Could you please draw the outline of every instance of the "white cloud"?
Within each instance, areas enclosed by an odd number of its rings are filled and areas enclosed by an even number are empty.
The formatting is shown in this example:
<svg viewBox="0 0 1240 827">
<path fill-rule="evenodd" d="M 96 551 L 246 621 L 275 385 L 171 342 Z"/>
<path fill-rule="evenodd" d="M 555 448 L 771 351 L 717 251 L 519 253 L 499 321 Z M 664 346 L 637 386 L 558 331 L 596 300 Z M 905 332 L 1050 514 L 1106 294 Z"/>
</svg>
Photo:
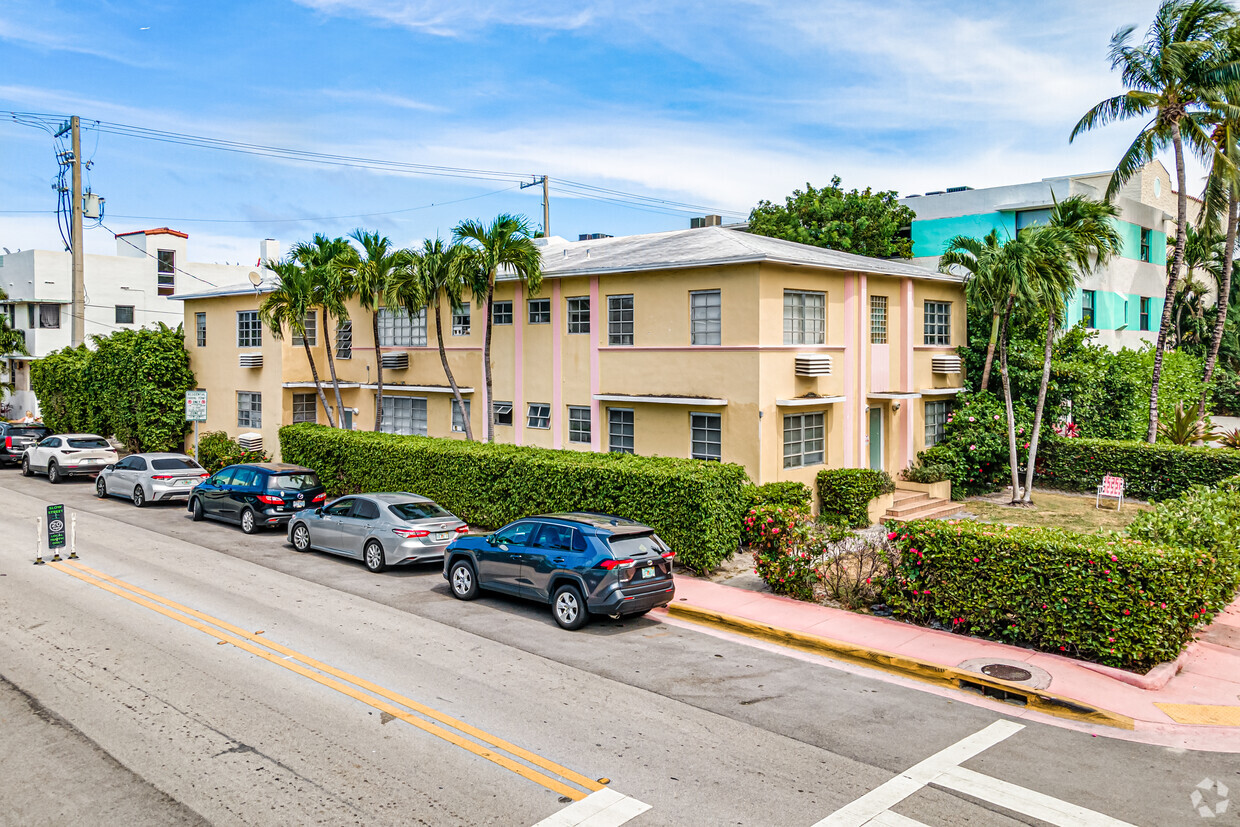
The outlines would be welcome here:
<svg viewBox="0 0 1240 827">
<path fill-rule="evenodd" d="M 447 111 L 444 107 L 404 96 L 367 90 L 349 89 L 323 89 L 316 93 L 332 99 L 363 105 L 368 104 L 384 107 L 431 112 L 442 112 Z"/>
<path fill-rule="evenodd" d="M 542 29 L 569 30 L 581 28 L 593 20 L 597 12 L 587 3 L 565 1 L 560 3 L 530 4 L 513 0 L 455 0 L 449 3 L 442 0 L 294 0 L 302 5 L 326 14 L 365 17 L 435 35 L 448 36 L 461 36 L 493 24 L 500 24 Z"/>
</svg>

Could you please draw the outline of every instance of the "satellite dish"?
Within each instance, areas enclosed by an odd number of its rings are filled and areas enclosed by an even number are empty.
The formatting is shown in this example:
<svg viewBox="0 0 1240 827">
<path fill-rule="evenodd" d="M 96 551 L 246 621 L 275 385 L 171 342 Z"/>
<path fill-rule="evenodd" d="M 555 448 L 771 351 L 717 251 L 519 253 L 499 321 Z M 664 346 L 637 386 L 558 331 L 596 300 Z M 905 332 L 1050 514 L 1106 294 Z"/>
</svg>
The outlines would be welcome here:
<svg viewBox="0 0 1240 827">
<path fill-rule="evenodd" d="M 253 286 L 257 287 L 261 286 L 262 281 L 262 277 L 259 273 L 255 271 L 251 271 L 248 275 L 249 280 Z"/>
</svg>

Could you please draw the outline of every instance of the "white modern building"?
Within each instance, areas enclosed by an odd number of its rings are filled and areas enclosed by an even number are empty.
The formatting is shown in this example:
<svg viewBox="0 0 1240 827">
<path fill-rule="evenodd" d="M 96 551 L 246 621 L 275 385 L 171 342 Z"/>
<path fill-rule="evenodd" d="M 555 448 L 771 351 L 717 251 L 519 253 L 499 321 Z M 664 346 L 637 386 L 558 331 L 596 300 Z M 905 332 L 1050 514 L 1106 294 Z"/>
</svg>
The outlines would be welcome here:
<svg viewBox="0 0 1240 827">
<path fill-rule="evenodd" d="M 92 336 L 110 334 L 118 330 L 157 326 L 160 321 L 173 327 L 183 321 L 183 305 L 170 299 L 175 292 L 244 280 L 257 266 L 193 262 L 189 260 L 188 234 L 165 227 L 116 235 L 116 255 L 86 255 L 84 261 L 85 309 L 85 334 L 88 345 Z M 38 403 L 30 389 L 29 361 L 71 345 L 72 255 L 67 251 L 30 250 L 0 255 L 0 285 L 7 297 L 0 305 L 11 327 L 23 334 L 29 356 L 5 355 L 9 377 L 16 387 L 11 399 L 6 398 L 14 417 L 29 409 L 38 413 Z M 279 243 L 269 238 L 261 242 L 255 256 L 261 262 L 280 257 Z"/>
</svg>

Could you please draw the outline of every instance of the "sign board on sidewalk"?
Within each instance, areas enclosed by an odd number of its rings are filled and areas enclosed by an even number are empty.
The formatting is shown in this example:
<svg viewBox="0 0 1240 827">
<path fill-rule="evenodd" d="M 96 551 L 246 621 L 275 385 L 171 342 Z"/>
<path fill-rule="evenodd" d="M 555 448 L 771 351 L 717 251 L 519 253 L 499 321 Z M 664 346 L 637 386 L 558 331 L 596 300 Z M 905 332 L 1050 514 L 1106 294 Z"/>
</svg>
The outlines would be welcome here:
<svg viewBox="0 0 1240 827">
<path fill-rule="evenodd" d="M 207 419 L 207 392 L 204 390 L 187 390 L 185 393 L 185 415 L 187 421 L 196 422 L 205 422 Z"/>
<path fill-rule="evenodd" d="M 48 548 L 53 550 L 62 548 L 66 546 L 66 524 L 63 504 L 47 505 L 47 526 Z"/>
</svg>

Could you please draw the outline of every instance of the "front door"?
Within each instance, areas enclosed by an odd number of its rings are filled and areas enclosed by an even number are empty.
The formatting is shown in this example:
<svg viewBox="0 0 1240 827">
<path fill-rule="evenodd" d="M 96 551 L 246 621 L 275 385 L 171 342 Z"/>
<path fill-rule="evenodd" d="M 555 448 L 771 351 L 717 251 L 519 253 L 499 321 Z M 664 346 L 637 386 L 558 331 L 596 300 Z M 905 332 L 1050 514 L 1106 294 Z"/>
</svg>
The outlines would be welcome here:
<svg viewBox="0 0 1240 827">
<path fill-rule="evenodd" d="M 869 466 L 871 470 L 884 470 L 884 443 L 883 412 L 881 407 L 870 407 L 869 412 Z"/>
</svg>

